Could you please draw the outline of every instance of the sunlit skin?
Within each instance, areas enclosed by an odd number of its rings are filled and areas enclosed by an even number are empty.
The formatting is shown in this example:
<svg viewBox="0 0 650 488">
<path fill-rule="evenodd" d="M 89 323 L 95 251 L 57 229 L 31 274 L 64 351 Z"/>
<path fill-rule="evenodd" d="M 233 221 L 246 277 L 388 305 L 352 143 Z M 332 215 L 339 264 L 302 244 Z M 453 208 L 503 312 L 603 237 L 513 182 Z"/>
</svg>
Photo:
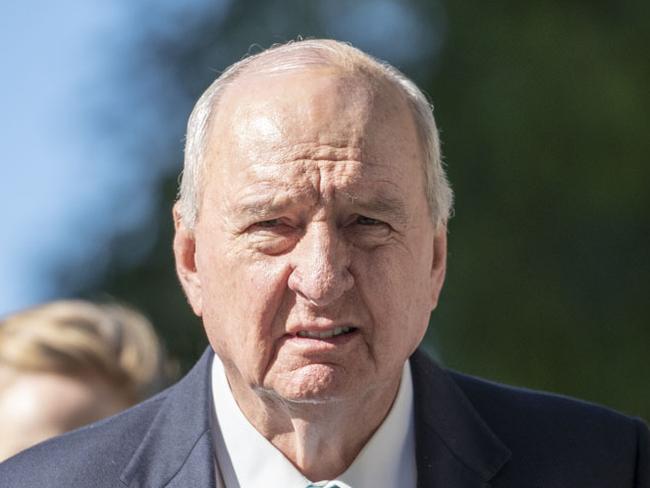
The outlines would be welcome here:
<svg viewBox="0 0 650 488">
<path fill-rule="evenodd" d="M 121 395 L 99 378 L 75 378 L 54 373 L 9 371 L 0 367 L 0 447 L 0 461 L 5 459 L 39 442 L 113 414 L 126 408 L 130 405 Z"/>
<path fill-rule="evenodd" d="M 389 84 L 343 74 L 333 69 L 314 68 L 274 75 L 245 75 L 226 90 L 211 126 L 211 142 L 198 219 L 194 229 L 187 229 L 175 208 L 176 235 L 174 245 L 178 273 L 194 312 L 202 317 L 210 343 L 223 362 L 234 397 L 249 421 L 310 479 L 331 479 L 347 468 L 387 414 L 398 389 L 403 364 L 419 344 L 425 332 L 431 310 L 435 308 L 445 276 L 446 229 L 434 228 L 424 192 L 421 148 L 412 116 L 400 93 Z M 338 327 L 351 327 L 351 332 L 329 339 L 298 337 L 300 331 L 331 331 Z"/>
</svg>

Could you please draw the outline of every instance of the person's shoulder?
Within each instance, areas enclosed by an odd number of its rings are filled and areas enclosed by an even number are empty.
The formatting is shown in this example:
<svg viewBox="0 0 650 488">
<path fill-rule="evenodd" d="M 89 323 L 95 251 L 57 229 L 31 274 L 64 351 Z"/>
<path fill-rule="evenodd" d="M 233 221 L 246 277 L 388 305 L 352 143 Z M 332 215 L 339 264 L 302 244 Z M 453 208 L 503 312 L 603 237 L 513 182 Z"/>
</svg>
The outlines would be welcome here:
<svg viewBox="0 0 650 488">
<path fill-rule="evenodd" d="M 607 407 L 564 395 L 509 385 L 463 373 L 452 369 L 439 366 L 428 354 L 418 351 L 414 356 L 416 367 L 420 375 L 424 374 L 424 380 L 429 381 L 437 375 L 448 378 L 446 382 L 454 385 L 489 425 L 505 426 L 503 430 L 513 430 L 520 426 L 533 427 L 548 433 L 547 427 L 552 426 L 554 430 L 560 429 L 565 431 L 582 430 L 593 433 L 595 427 L 606 436 L 610 435 L 615 437 L 629 433 L 633 434 L 644 423 L 640 420 L 629 416 Z"/>
<path fill-rule="evenodd" d="M 473 405 L 490 424 L 514 426 L 519 423 L 536 426 L 540 429 L 546 431 L 546 427 L 549 423 L 556 429 L 581 429 L 592 432 L 596 426 L 602 434 L 616 436 L 628 430 L 634 433 L 640 421 L 607 407 L 586 401 L 559 394 L 508 385 L 450 370 L 445 370 L 463 392 Z"/>
<path fill-rule="evenodd" d="M 592 466 L 594 472 L 598 471 L 597 465 L 607 471 L 607 475 L 620 481 L 648 475 L 647 468 L 641 465 L 650 461 L 648 452 L 649 434 L 647 425 L 642 421 L 606 407 L 567 396 L 506 385 L 453 371 L 446 371 L 495 435 L 512 451 L 514 464 L 513 469 L 517 466 L 529 469 L 535 463 L 548 463 L 547 469 L 559 476 L 567 476 L 576 465 L 577 459 L 585 466 Z"/>
<path fill-rule="evenodd" d="M 63 488 L 82 486 L 91 486 L 98 488 L 119 486 L 119 476 L 146 434 L 170 390 L 166 390 L 144 402 L 113 416 L 82 428 L 44 442 L 22 452 L 0 464 L 0 478 L 2 488 L 34 487 Z"/>
<path fill-rule="evenodd" d="M 628 416 L 609 408 L 566 396 L 507 385 L 469 375 L 441 367 L 422 351 L 418 351 L 412 358 L 416 412 L 433 419 L 433 428 L 441 435 L 447 433 L 449 442 L 458 442 L 457 437 L 451 438 L 447 424 L 459 419 L 476 431 L 488 433 L 487 438 L 495 441 L 508 451 L 508 460 L 499 474 L 500 486 L 520 486 L 524 481 L 542 486 L 591 486 L 627 486 L 650 487 L 650 436 L 648 428 L 642 420 Z M 425 412 L 443 408 L 444 414 L 429 414 Z"/>
</svg>

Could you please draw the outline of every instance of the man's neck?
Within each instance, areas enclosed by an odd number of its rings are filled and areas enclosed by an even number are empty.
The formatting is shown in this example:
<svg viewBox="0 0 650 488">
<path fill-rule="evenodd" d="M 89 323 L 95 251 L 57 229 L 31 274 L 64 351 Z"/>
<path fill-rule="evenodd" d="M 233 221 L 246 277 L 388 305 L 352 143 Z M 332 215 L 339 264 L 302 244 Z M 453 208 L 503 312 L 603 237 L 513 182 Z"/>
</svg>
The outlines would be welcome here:
<svg viewBox="0 0 650 488">
<path fill-rule="evenodd" d="M 248 388 L 240 388 L 236 381 L 229 381 L 233 395 L 240 409 L 249 422 L 308 478 L 313 480 L 332 479 L 344 472 L 352 463 L 367 442 L 380 425 L 390 410 L 399 388 L 400 375 L 383 389 L 370 390 L 362 397 L 345 398 L 323 402 L 290 402 L 268 394 L 259 394 Z"/>
</svg>

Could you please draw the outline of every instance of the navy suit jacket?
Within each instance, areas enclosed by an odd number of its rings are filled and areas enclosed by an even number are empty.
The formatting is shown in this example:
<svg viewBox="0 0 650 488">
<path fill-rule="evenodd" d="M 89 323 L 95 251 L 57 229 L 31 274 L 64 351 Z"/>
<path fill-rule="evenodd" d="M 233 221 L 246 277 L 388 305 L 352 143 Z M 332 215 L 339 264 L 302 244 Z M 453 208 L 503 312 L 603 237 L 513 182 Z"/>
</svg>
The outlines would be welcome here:
<svg viewBox="0 0 650 488">
<path fill-rule="evenodd" d="M 425 353 L 418 351 L 411 358 L 415 403 L 416 450 L 419 487 L 460 488 L 650 488 L 649 432 L 644 423 L 604 408 L 559 396 L 512 388 L 444 370 L 431 361 Z M 0 488 L 72 488 L 81 487 L 104 488 L 212 488 L 216 486 L 214 445 L 211 426 L 212 408 L 210 377 L 212 351 L 208 350 L 185 378 L 159 395 L 118 415 L 38 445 L 0 464 Z"/>
</svg>

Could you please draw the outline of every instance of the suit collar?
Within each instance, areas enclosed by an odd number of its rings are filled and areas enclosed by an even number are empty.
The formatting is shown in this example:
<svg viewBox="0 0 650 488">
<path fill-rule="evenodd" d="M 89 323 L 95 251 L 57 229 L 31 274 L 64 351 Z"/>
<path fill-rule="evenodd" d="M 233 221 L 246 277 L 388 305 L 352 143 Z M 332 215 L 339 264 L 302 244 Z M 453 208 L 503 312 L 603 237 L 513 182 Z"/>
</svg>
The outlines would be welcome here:
<svg viewBox="0 0 650 488">
<path fill-rule="evenodd" d="M 419 487 L 450 486 L 457 488 L 489 487 L 489 482 L 510 458 L 510 452 L 488 427 L 453 380 L 423 352 L 417 350 L 411 360 L 415 404 L 416 450 Z M 169 390 L 145 437 L 121 476 L 122 482 L 130 488 L 177 488 L 192 486 L 214 488 L 216 484 L 214 447 L 211 424 L 213 406 L 210 394 L 210 367 L 213 351 L 208 347 L 200 360 L 180 382 Z"/>
<path fill-rule="evenodd" d="M 489 486 L 489 482 L 510 458 L 510 452 L 489 428 L 454 381 L 422 351 L 418 350 L 411 358 L 414 388 L 416 437 L 416 452 L 418 468 L 418 487 L 445 486 L 453 486 L 458 488 L 483 487 Z"/>
<path fill-rule="evenodd" d="M 211 429 L 212 403 L 210 393 L 210 364 L 213 353 L 209 346 L 198 362 L 183 379 L 168 391 L 145 437 L 121 476 L 121 481 L 130 488 L 177 488 L 195 486 L 214 488 L 216 484 L 214 446 Z"/>
</svg>

